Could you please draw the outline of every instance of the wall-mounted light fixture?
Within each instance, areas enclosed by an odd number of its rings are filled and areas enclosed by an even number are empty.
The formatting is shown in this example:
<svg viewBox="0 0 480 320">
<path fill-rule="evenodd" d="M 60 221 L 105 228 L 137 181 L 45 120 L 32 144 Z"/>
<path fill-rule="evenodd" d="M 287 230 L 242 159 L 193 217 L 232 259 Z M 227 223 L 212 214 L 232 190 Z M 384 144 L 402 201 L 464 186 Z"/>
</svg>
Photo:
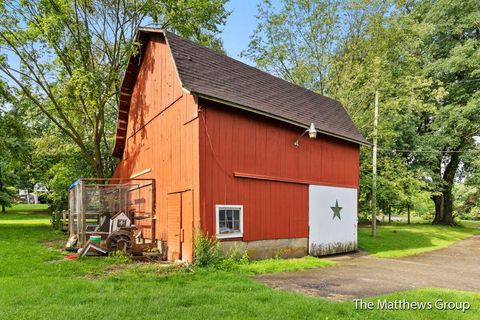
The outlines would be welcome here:
<svg viewBox="0 0 480 320">
<path fill-rule="evenodd" d="M 317 135 L 317 132 L 314 123 L 311 123 L 310 127 L 301 134 L 293 143 L 295 147 L 299 147 L 300 146 L 299 141 L 303 135 L 304 135 L 308 132 L 310 140 L 311 139 L 315 139 Z"/>
</svg>

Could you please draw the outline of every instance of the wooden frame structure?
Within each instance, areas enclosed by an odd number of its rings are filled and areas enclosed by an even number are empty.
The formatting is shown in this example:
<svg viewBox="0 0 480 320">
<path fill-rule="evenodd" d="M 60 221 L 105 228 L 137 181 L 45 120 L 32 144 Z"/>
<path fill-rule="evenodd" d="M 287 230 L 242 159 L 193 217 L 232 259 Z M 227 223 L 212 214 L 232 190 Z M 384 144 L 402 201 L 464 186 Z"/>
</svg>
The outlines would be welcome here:
<svg viewBox="0 0 480 320">
<path fill-rule="evenodd" d="M 123 212 L 128 215 L 132 222 L 138 230 L 137 235 L 137 240 L 143 243 L 152 243 L 156 242 L 155 233 L 156 218 L 155 211 L 155 179 L 124 179 L 112 178 L 108 179 L 96 178 L 81 178 L 74 182 L 69 188 L 69 224 L 68 229 L 69 235 L 78 235 L 78 245 L 83 247 L 91 235 L 99 235 L 106 239 L 110 232 L 110 219 L 119 213 Z"/>
</svg>

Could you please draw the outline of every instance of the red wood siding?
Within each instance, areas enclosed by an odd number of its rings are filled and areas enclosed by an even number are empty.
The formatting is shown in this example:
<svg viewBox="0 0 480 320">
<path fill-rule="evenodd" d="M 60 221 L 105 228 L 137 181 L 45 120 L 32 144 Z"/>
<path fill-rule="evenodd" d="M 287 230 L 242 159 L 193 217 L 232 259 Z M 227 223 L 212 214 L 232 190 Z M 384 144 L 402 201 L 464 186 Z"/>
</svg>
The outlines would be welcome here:
<svg viewBox="0 0 480 320">
<path fill-rule="evenodd" d="M 127 178 L 137 173 L 150 169 L 147 173 L 143 174 L 138 178 L 152 178 L 156 179 L 157 238 L 170 242 L 176 241 L 170 245 L 178 251 L 180 245 L 178 236 L 174 240 L 168 231 L 168 225 L 173 221 L 168 221 L 167 198 L 168 194 L 190 190 L 193 195 L 192 205 L 189 205 L 195 226 L 199 226 L 199 151 L 198 142 L 199 126 L 197 114 L 197 103 L 195 98 L 182 90 L 176 72 L 171 55 L 163 37 L 159 36 L 149 41 L 143 51 L 143 61 L 133 90 L 129 113 L 129 118 L 127 128 L 127 143 L 121 160 L 113 176 Z M 191 241 L 192 237 L 187 237 L 187 241 Z M 187 254 L 191 256 L 190 249 Z"/>
<path fill-rule="evenodd" d="M 202 108 L 200 112 L 200 182 L 202 229 L 210 234 L 215 234 L 216 204 L 244 205 L 244 235 L 243 240 L 248 241 L 270 239 L 308 237 L 308 183 L 358 188 L 359 175 L 359 145 L 319 134 L 314 141 L 305 136 L 301 139 L 299 148 L 294 148 L 293 143 L 302 132 L 300 128 L 258 115 L 201 99 L 199 103 Z"/>
</svg>

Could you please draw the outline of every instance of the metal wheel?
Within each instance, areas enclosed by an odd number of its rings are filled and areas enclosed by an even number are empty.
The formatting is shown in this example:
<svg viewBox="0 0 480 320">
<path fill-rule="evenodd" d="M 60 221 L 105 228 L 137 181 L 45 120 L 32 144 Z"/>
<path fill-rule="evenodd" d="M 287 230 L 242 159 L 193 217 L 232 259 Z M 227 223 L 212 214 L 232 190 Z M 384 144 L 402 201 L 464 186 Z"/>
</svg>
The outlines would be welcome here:
<svg viewBox="0 0 480 320">
<path fill-rule="evenodd" d="M 129 251 L 133 248 L 134 242 L 135 244 L 132 232 L 124 230 L 117 230 L 108 236 L 106 240 L 106 244 L 109 252 L 121 251 L 125 252 Z"/>
</svg>

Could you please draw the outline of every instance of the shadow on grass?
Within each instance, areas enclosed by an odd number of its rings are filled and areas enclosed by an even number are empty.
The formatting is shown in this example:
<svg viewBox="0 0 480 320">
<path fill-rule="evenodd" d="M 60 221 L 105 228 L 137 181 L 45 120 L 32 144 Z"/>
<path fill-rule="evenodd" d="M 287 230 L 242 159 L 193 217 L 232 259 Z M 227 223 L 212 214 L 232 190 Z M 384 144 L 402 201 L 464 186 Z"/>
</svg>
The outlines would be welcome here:
<svg viewBox="0 0 480 320">
<path fill-rule="evenodd" d="M 423 248 L 431 247 L 434 246 L 430 237 L 421 233 L 404 230 L 399 230 L 395 229 L 381 232 L 377 232 L 377 236 L 374 238 L 367 235 L 361 238 L 360 244 L 360 248 L 374 254 L 394 250 L 405 250 Z"/>
<path fill-rule="evenodd" d="M 370 236 L 370 229 L 363 228 L 359 229 L 359 247 L 368 252 L 383 257 L 401 257 L 434 250 L 446 247 L 458 241 L 479 233 L 480 230 L 471 228 L 443 226 L 436 226 L 428 224 L 415 224 L 413 225 L 392 225 L 379 227 L 375 238 Z"/>
</svg>

